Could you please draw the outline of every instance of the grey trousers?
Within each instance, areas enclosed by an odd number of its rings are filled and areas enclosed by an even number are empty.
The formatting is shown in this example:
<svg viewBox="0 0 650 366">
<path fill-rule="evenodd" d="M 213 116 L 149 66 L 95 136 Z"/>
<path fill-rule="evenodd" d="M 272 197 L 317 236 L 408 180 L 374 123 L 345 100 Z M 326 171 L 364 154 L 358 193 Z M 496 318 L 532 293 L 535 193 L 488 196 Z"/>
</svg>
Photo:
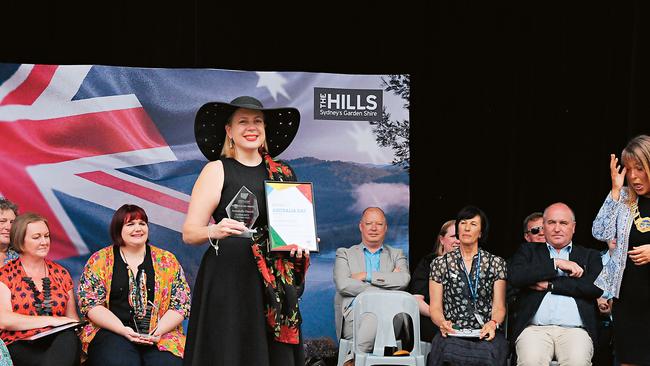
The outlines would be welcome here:
<svg viewBox="0 0 650 366">
<path fill-rule="evenodd" d="M 357 332 L 357 340 L 358 350 L 361 352 L 372 352 L 374 347 L 375 336 L 377 329 L 377 318 L 372 314 L 364 314 L 359 325 Z M 409 323 L 407 314 L 401 313 L 393 319 L 393 326 L 396 337 L 397 340 L 400 335 L 408 334 L 411 330 L 407 329 Z M 353 311 L 344 319 L 343 330 L 343 338 L 351 340 L 353 337 L 354 313 Z M 352 359 L 354 352 L 354 348 L 346 357 L 345 361 Z"/>
</svg>

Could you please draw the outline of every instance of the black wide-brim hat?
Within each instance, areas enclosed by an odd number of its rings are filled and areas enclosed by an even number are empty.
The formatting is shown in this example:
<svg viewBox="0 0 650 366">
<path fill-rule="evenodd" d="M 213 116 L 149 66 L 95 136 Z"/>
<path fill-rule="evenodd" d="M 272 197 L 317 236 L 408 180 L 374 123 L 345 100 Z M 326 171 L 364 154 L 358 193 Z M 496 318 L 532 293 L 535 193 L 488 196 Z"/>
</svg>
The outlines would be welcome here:
<svg viewBox="0 0 650 366">
<path fill-rule="evenodd" d="M 290 144 L 297 134 L 300 120 L 300 112 L 295 108 L 271 108 L 265 109 L 260 101 L 250 96 L 239 96 L 229 103 L 221 102 L 212 102 L 204 104 L 198 111 L 195 118 L 194 132 L 197 144 L 201 152 L 211 161 L 219 160 L 226 134 L 225 126 L 229 118 L 237 109 L 242 108 L 262 111 L 264 115 L 266 140 L 270 156 L 275 157 L 282 153 Z"/>
</svg>

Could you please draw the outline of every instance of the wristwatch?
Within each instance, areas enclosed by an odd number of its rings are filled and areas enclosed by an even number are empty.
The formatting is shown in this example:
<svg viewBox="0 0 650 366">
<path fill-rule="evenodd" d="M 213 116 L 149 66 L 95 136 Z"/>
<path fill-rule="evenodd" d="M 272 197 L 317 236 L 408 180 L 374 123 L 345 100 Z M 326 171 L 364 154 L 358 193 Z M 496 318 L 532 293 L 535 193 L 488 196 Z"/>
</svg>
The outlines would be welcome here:
<svg viewBox="0 0 650 366">
<path fill-rule="evenodd" d="M 552 292 L 554 287 L 553 288 L 553 283 L 550 281 L 546 282 L 548 283 L 547 286 L 547 290 L 548 292 Z"/>
</svg>

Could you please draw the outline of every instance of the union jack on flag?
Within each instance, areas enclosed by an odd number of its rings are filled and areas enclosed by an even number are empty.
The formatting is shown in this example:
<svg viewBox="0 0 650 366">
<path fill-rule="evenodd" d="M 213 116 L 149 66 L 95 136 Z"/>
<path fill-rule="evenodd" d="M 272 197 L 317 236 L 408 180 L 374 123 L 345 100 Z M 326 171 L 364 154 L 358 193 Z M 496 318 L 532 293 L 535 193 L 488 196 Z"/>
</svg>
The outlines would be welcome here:
<svg viewBox="0 0 650 366">
<path fill-rule="evenodd" d="M 151 223 L 179 233 L 187 208 L 192 184 L 205 161 L 194 144 L 193 123 L 196 110 L 205 102 L 216 100 L 229 100 L 238 95 L 236 90 L 253 90 L 265 78 L 256 74 L 213 70 L 145 69 L 93 66 L 15 65 L 3 64 L 0 68 L 0 164 L 3 178 L 0 182 L 0 194 L 17 203 L 21 212 L 34 211 L 48 217 L 52 238 L 51 259 L 60 259 L 86 255 L 108 244 L 107 217 L 124 203 L 138 204 L 146 210 Z M 277 90 L 262 83 L 272 98 Z"/>
<path fill-rule="evenodd" d="M 0 162 L 3 178 L 0 187 L 0 193 L 18 204 L 22 212 L 31 211 L 38 212 L 48 218 L 52 237 L 51 258 L 58 259 L 85 255 L 107 244 L 105 226 L 95 225 L 105 217 L 88 217 L 101 208 L 114 210 L 126 202 L 141 205 L 148 213 L 151 222 L 176 230 L 181 227 L 188 200 L 187 194 L 128 171 L 134 167 L 153 166 L 178 160 L 150 115 L 143 106 L 146 102 L 141 98 L 152 92 L 143 89 L 126 91 L 121 88 L 119 78 L 96 83 L 98 74 L 89 66 L 3 65 L 0 82 Z"/>
</svg>

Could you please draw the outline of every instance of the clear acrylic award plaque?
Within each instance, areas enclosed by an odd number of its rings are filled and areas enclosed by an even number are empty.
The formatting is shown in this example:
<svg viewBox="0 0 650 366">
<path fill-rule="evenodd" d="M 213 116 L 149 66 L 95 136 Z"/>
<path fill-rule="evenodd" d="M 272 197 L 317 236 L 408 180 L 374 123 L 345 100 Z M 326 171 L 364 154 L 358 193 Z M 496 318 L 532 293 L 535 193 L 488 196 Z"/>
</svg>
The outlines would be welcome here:
<svg viewBox="0 0 650 366">
<path fill-rule="evenodd" d="M 233 237 L 243 237 L 250 238 L 257 232 L 252 227 L 259 215 L 258 201 L 255 195 L 246 187 L 242 186 L 238 193 L 237 193 L 226 207 L 226 212 L 229 218 L 235 220 L 242 222 L 249 230 L 239 235 L 233 235 Z"/>
</svg>

